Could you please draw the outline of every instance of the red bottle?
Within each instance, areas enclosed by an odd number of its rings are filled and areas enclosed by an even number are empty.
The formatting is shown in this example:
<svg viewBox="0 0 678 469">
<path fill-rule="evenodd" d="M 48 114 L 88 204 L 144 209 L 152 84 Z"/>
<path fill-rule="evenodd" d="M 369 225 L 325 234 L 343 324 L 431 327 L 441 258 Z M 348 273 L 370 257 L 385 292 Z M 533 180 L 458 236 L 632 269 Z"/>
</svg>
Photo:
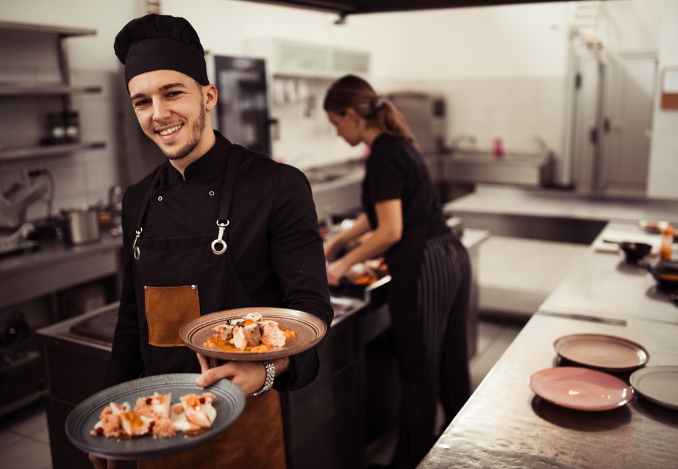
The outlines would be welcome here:
<svg viewBox="0 0 678 469">
<path fill-rule="evenodd" d="M 501 138 L 495 138 L 494 141 L 493 154 L 496 158 L 500 158 L 503 156 L 504 152 L 503 147 L 503 143 Z"/>
</svg>

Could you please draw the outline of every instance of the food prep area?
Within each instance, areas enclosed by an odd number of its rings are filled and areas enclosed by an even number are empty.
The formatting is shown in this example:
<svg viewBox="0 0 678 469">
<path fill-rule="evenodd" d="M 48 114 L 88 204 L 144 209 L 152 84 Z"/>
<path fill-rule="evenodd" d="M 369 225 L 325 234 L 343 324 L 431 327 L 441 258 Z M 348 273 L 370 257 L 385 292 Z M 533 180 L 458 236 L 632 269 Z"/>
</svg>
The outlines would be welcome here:
<svg viewBox="0 0 678 469">
<path fill-rule="evenodd" d="M 115 0 L 4 0 L 0 15 L 0 344 L 0 469 L 91 469 L 105 460 L 119 460 L 121 469 L 218 467 L 294 469 L 678 469 L 678 0 L 396 0 Z"/>
</svg>

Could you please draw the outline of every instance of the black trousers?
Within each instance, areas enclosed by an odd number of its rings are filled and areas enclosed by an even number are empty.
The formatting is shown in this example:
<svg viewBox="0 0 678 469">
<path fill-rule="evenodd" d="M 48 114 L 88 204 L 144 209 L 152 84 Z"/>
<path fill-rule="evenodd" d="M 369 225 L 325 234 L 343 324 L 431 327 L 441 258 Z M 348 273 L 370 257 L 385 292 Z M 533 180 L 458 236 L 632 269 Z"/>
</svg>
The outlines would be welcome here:
<svg viewBox="0 0 678 469">
<path fill-rule="evenodd" d="M 392 466 L 396 468 L 415 468 L 435 443 L 434 429 L 437 399 L 442 403 L 445 411 L 446 424 L 449 424 L 470 396 L 470 383 L 468 367 L 466 328 L 471 282 L 471 268 L 468 252 L 458 239 L 451 234 L 426 240 L 420 265 L 397 269 L 389 286 L 389 306 L 391 313 L 397 358 L 403 385 L 400 418 L 399 440 Z"/>
</svg>

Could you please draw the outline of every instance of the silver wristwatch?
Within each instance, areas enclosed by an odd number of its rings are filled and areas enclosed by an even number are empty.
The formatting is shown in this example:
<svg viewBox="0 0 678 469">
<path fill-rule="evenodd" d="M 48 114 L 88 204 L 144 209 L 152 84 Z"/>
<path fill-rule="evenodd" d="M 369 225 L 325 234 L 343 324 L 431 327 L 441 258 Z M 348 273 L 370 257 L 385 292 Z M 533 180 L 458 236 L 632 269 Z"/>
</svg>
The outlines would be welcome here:
<svg viewBox="0 0 678 469">
<path fill-rule="evenodd" d="M 266 376 L 265 381 L 262 388 L 252 394 L 251 393 L 251 397 L 256 397 L 266 393 L 272 388 L 274 382 L 275 374 L 275 367 L 274 362 L 267 360 L 261 362 L 265 368 L 266 372 Z"/>
</svg>

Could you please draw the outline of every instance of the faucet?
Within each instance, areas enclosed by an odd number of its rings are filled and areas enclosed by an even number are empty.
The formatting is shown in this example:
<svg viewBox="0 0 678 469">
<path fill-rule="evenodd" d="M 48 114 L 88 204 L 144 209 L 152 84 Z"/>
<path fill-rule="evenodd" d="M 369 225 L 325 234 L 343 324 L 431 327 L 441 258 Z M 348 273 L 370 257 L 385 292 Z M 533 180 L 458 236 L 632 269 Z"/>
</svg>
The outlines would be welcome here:
<svg viewBox="0 0 678 469">
<path fill-rule="evenodd" d="M 449 145 L 449 149 L 453 152 L 459 149 L 460 145 L 465 141 L 468 141 L 471 145 L 471 146 L 475 147 L 477 141 L 475 136 L 470 134 L 465 133 L 461 133 L 452 137 Z"/>
<path fill-rule="evenodd" d="M 539 145 L 540 151 L 543 154 L 547 152 L 548 148 L 548 146 L 546 142 L 542 137 L 538 135 L 533 135 L 533 140 Z"/>
</svg>

